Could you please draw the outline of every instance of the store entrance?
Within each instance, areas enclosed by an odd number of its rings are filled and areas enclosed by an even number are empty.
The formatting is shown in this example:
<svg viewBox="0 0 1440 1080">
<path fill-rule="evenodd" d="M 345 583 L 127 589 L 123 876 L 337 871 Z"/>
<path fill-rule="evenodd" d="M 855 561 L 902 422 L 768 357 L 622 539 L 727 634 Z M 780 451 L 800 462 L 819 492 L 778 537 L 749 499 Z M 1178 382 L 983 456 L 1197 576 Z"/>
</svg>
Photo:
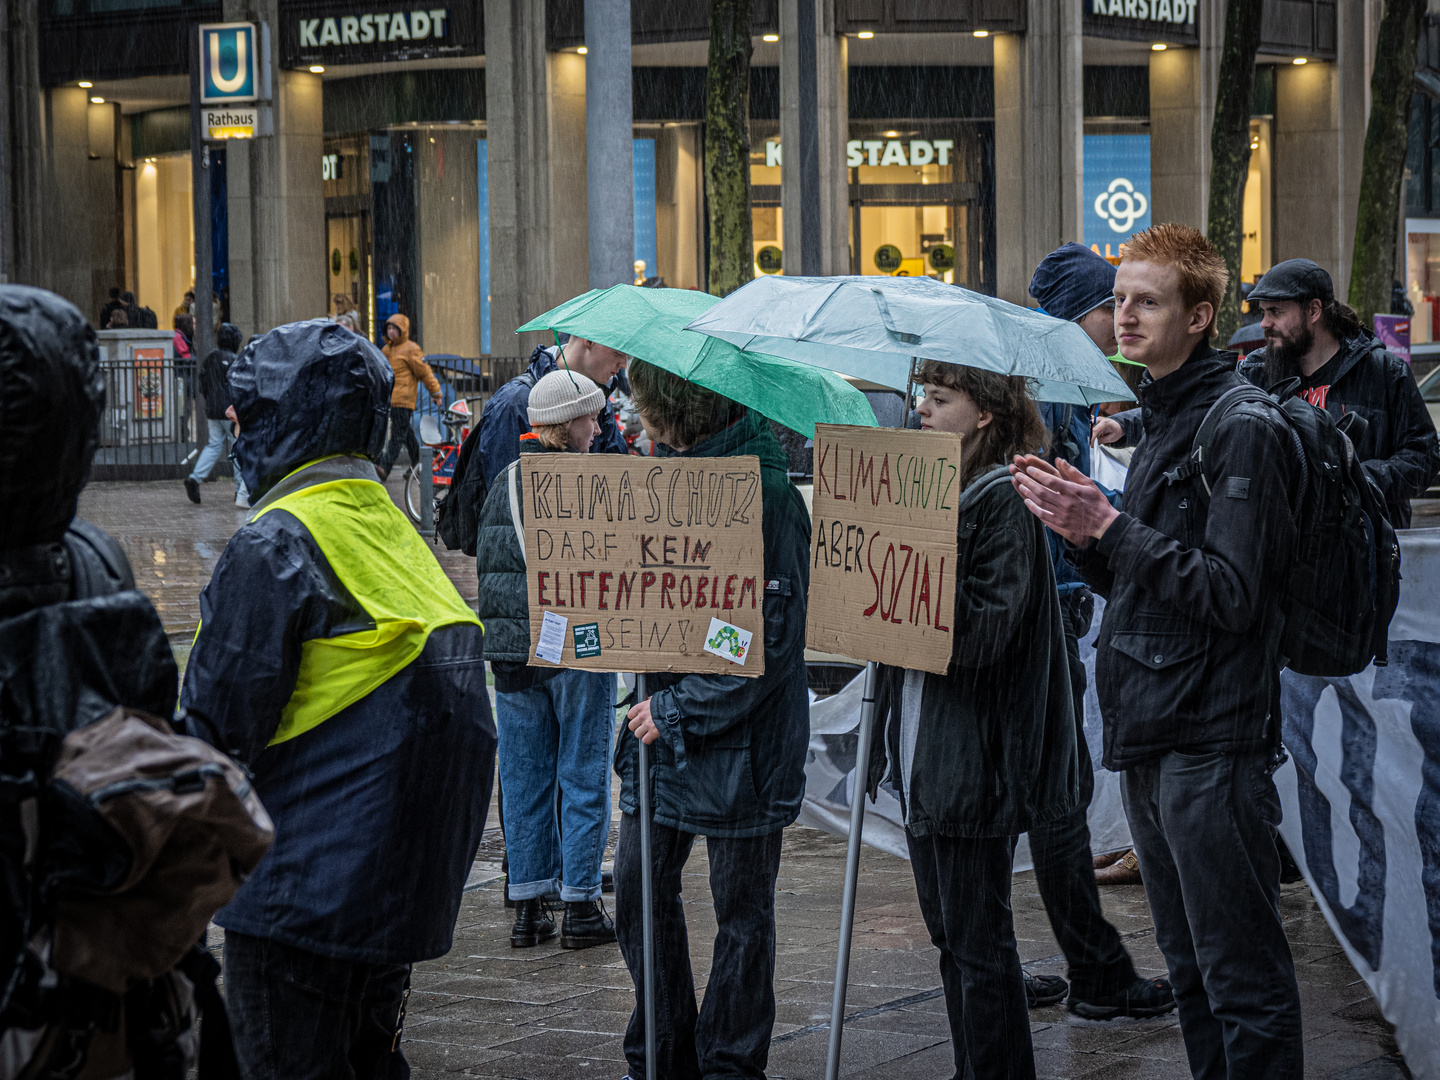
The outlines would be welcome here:
<svg viewBox="0 0 1440 1080">
<path fill-rule="evenodd" d="M 976 220 L 973 203 L 870 202 L 859 198 L 852 202 L 852 273 L 862 275 L 926 276 L 975 289 L 979 287 L 980 253 L 972 221 Z"/>
<path fill-rule="evenodd" d="M 361 212 L 327 217 L 327 245 L 329 278 L 330 314 L 337 314 L 347 309 L 356 317 L 358 333 L 371 338 L 373 329 L 373 308 L 371 303 L 369 214 Z"/>
</svg>

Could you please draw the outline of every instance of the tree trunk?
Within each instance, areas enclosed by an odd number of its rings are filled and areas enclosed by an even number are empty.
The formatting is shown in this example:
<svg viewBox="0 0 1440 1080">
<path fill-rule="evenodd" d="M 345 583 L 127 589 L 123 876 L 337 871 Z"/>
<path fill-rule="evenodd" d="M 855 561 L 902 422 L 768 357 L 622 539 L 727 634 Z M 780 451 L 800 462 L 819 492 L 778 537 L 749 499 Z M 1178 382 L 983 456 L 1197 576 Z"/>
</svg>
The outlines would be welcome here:
<svg viewBox="0 0 1440 1080">
<path fill-rule="evenodd" d="M 1390 312 L 1396 255 L 1396 246 L 1404 168 L 1408 141 L 1408 123 L 1419 35 L 1427 0 L 1387 0 L 1376 40 L 1376 60 L 1371 82 L 1372 106 L 1366 133 L 1348 301 L 1361 317 L 1362 325 L 1370 325 L 1375 314 Z"/>
<path fill-rule="evenodd" d="M 1211 136 L 1212 161 L 1208 213 L 1208 239 L 1225 261 L 1229 275 L 1227 289 L 1216 317 L 1220 343 L 1226 342 L 1240 324 L 1240 290 L 1244 196 L 1251 150 L 1250 128 L 1256 55 L 1261 37 L 1262 0 L 1227 0 L 1224 39 L 1219 71 L 1217 97 Z"/>
<path fill-rule="evenodd" d="M 753 278 L 753 231 L 750 202 L 749 79 L 751 51 L 751 0 L 710 0 L 708 64 L 707 68 L 704 149 L 704 180 L 709 229 L 708 291 L 722 298 Z"/>
</svg>

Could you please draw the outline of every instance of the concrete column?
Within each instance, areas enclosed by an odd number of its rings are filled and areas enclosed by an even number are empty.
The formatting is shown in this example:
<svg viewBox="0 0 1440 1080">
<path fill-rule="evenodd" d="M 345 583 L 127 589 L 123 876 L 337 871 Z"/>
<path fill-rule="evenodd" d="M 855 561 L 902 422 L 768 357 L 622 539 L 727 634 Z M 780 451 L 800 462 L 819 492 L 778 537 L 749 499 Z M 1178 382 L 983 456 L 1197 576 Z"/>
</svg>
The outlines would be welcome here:
<svg viewBox="0 0 1440 1080">
<path fill-rule="evenodd" d="M 46 98 L 39 76 L 38 47 L 40 25 L 38 0 L 8 0 L 8 17 L 0 17 L 0 93 L 7 105 L 0 113 L 0 284 L 7 281 L 40 284 L 45 283 L 46 245 L 44 241 L 44 211 L 47 195 L 44 145 Z"/>
<path fill-rule="evenodd" d="M 526 320 L 589 289 L 595 281 L 588 252 L 595 224 L 588 197 L 589 156 L 587 138 L 588 117 L 586 88 L 589 57 L 566 52 L 548 54 L 548 119 L 549 135 L 548 168 L 534 179 L 548 185 L 550 272 L 541 306 L 531 302 Z M 599 217 L 624 215 L 629 223 L 611 253 L 617 267 L 623 266 L 623 275 L 607 284 L 633 281 L 633 151 L 630 123 L 625 123 L 623 157 L 611 163 L 614 169 L 624 169 L 625 185 L 622 205 L 600 207 Z"/>
<path fill-rule="evenodd" d="M 1220 54 L 1224 36 L 1225 0 L 1203 0 L 1196 6 L 1200 41 L 1198 48 L 1173 47 L 1150 54 L 1151 211 L 1153 223 L 1178 222 L 1204 230 L 1207 224 L 1211 159 L 1210 144 Z"/>
<path fill-rule="evenodd" d="M 837 34 L 833 0 L 780 0 L 781 163 L 783 239 L 786 273 L 849 274 L 849 195 L 845 148 L 848 137 L 848 51 L 845 39 Z M 815 51 L 817 97 L 816 102 L 818 185 L 816 196 L 805 193 L 802 176 L 800 67 L 802 46 Z M 802 211 L 805 198 L 819 198 L 819 266 L 802 271 Z M 807 42 L 800 41 L 800 3 L 814 4 L 815 35 Z"/>
<path fill-rule="evenodd" d="M 703 239 L 700 229 L 701 203 L 698 187 L 701 166 L 698 153 L 698 128 L 689 124 L 664 127 L 658 134 L 656 141 L 657 251 L 658 264 L 654 271 L 664 278 L 668 286 L 678 288 L 698 288 L 703 278 L 700 261 Z"/>
<path fill-rule="evenodd" d="M 1081 237 L 1083 180 L 1080 137 L 1083 119 L 1082 69 L 1079 60 L 1079 5 L 1056 5 L 1045 0 L 1028 0 L 1028 32 L 994 36 L 995 143 L 997 295 L 1018 304 L 1031 304 L 1027 289 L 1035 267 L 1044 256 L 1065 241 Z"/>
<path fill-rule="evenodd" d="M 1362 125 L 1354 142 L 1346 139 L 1342 86 L 1344 69 L 1359 65 L 1313 61 L 1303 66 L 1281 65 L 1277 70 L 1274 171 L 1275 229 L 1275 261 L 1305 256 L 1325 266 L 1335 280 L 1338 295 L 1344 295 L 1340 283 L 1348 284 L 1364 130 Z M 1354 165 L 1344 160 L 1347 153 L 1355 157 Z"/>
<path fill-rule="evenodd" d="M 586 176 L 589 217 L 589 287 L 604 288 L 634 280 L 633 108 L 632 104 L 630 0 L 585 0 L 584 14 L 587 55 L 585 59 Z"/>
<path fill-rule="evenodd" d="M 515 328 L 557 303 L 587 289 L 589 277 L 585 134 L 585 59 L 574 53 L 546 54 L 544 5 L 524 0 L 485 0 L 487 117 L 490 193 L 492 355 L 521 355 L 551 340 L 547 334 L 514 335 Z"/>
<path fill-rule="evenodd" d="M 93 245 L 90 209 L 90 173 L 89 92 L 76 87 L 54 87 L 45 92 L 44 188 L 37 211 L 43 214 L 44 277 L 27 282 L 48 288 L 74 303 L 92 320 L 99 316 L 93 302 L 90 260 Z"/>
</svg>

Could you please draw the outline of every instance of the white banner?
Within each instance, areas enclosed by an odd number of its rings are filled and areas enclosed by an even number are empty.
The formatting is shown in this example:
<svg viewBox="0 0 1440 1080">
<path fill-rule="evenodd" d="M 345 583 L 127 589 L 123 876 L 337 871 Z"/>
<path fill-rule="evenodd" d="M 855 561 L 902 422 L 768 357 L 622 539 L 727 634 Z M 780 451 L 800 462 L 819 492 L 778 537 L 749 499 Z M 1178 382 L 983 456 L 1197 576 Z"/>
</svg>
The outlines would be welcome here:
<svg viewBox="0 0 1440 1080">
<path fill-rule="evenodd" d="M 1285 672 L 1282 677 L 1283 736 L 1291 759 L 1275 774 L 1285 814 L 1280 830 L 1338 940 L 1396 1031 L 1397 1042 L 1415 1080 L 1440 1079 L 1440 528 L 1400 532 L 1403 580 L 1399 606 L 1390 631 L 1389 664 L 1345 679 L 1310 678 Z"/>
</svg>

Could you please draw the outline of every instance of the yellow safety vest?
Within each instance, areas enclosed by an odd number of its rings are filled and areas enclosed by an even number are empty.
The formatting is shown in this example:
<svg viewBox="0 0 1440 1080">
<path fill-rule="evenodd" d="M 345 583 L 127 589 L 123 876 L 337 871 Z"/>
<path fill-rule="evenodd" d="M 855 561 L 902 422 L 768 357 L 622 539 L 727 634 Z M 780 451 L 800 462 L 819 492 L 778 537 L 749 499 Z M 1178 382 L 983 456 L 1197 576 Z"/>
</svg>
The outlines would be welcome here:
<svg viewBox="0 0 1440 1080">
<path fill-rule="evenodd" d="M 303 642 L 295 691 L 285 706 L 272 746 L 306 733 L 371 692 L 413 661 L 422 651 L 432 630 L 455 623 L 482 624 L 446 577 L 429 549 L 378 482 L 360 479 L 338 479 L 303 488 L 281 498 L 254 516 L 255 520 L 274 509 L 285 509 L 303 524 L 324 555 L 335 575 L 376 624 L 374 628 Z"/>
</svg>

